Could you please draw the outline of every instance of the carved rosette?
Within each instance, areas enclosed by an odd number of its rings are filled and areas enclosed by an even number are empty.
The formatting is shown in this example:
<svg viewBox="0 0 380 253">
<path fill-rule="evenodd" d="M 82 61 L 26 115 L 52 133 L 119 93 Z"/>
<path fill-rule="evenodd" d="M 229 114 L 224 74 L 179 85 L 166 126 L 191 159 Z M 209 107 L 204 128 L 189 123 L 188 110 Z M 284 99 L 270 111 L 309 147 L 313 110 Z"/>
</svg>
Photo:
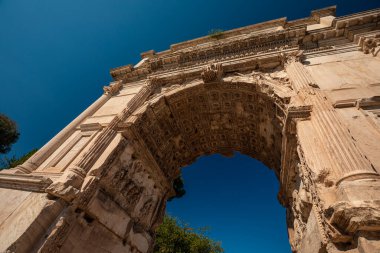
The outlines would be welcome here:
<svg viewBox="0 0 380 253">
<path fill-rule="evenodd" d="M 223 68 L 221 63 L 216 63 L 218 64 L 211 64 L 207 66 L 204 68 L 202 73 L 201 74 L 202 80 L 203 78 L 204 83 L 207 83 L 221 81 L 223 74 Z"/>
</svg>

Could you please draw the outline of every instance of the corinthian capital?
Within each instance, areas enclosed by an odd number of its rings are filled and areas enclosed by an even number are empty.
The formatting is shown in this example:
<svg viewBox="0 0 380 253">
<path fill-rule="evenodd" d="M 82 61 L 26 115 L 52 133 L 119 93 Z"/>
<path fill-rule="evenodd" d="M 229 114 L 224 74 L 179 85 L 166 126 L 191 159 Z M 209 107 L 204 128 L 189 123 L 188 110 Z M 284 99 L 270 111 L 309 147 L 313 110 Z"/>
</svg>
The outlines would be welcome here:
<svg viewBox="0 0 380 253">
<path fill-rule="evenodd" d="M 155 77 L 149 77 L 148 79 L 147 77 L 146 83 L 147 84 L 145 84 L 147 88 L 151 91 L 153 91 L 158 88 L 164 83 L 163 79 L 162 79 Z"/>
<path fill-rule="evenodd" d="M 292 53 L 287 53 L 281 52 L 280 56 L 281 58 L 282 65 L 285 67 L 290 64 L 294 62 L 301 62 L 303 55 L 303 50 L 297 50 L 299 51 L 290 52 Z"/>
<path fill-rule="evenodd" d="M 376 34 L 375 36 L 368 38 L 364 38 L 360 44 L 361 44 L 361 51 L 365 52 L 364 53 L 364 54 L 368 54 L 371 53 L 374 57 L 375 55 L 376 57 L 380 50 L 380 34 Z"/>
<path fill-rule="evenodd" d="M 105 94 L 115 95 L 115 94 L 119 92 L 122 86 L 122 81 L 117 81 L 110 83 L 110 85 L 109 86 L 105 86 L 103 87 L 104 93 Z"/>
<path fill-rule="evenodd" d="M 204 82 L 205 83 L 207 83 L 221 80 L 223 75 L 223 71 L 222 64 L 220 63 L 216 64 L 211 64 L 205 67 L 202 72 L 201 75 Z"/>
</svg>

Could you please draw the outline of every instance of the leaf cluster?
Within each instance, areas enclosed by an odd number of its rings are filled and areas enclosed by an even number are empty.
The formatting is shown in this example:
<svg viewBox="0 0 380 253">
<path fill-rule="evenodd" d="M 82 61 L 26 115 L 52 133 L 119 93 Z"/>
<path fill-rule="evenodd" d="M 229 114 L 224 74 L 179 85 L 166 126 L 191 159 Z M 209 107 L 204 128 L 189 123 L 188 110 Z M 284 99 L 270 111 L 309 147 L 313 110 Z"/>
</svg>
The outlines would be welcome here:
<svg viewBox="0 0 380 253">
<path fill-rule="evenodd" d="M 1 158 L 0 163 L 0 170 L 5 169 L 13 168 L 21 164 L 22 164 L 31 157 L 34 153 L 38 151 L 38 149 L 34 149 L 32 150 L 26 154 L 18 158 L 15 155 L 10 158 L 6 157 Z"/>
<path fill-rule="evenodd" d="M 156 232 L 156 241 L 154 249 L 154 253 L 220 253 L 224 252 L 219 242 L 215 242 L 206 236 L 207 228 L 194 229 L 185 224 L 178 221 L 174 218 L 169 216 L 165 216 L 162 224 L 158 228 Z"/>
<path fill-rule="evenodd" d="M 13 144 L 18 140 L 19 136 L 19 134 L 16 123 L 9 118 L 5 115 L 4 114 L 0 114 L 0 153 L 4 154 L 9 152 L 12 144 Z"/>
<path fill-rule="evenodd" d="M 224 30 L 220 29 L 213 29 L 209 31 L 208 36 L 215 39 L 219 39 L 223 37 Z"/>
</svg>

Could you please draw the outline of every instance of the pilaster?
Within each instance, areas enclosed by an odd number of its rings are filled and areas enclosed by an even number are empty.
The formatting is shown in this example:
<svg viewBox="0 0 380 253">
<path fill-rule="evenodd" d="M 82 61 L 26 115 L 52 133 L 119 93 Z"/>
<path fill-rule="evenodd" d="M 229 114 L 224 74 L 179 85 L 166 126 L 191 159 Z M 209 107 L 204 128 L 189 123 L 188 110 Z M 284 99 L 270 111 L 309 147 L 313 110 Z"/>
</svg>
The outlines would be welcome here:
<svg viewBox="0 0 380 253">
<path fill-rule="evenodd" d="M 87 152 L 85 153 L 75 165 L 67 169 L 61 177 L 61 178 L 49 186 L 46 190 L 46 192 L 69 201 L 73 200 L 78 193 L 87 174 L 98 158 L 117 134 L 117 129 L 118 125 L 125 121 L 138 107 L 142 105 L 158 84 L 156 79 L 148 79 L 146 84 L 144 86 L 118 115 L 116 115 L 110 123 L 103 129 Z M 115 94 L 115 86 L 111 86 L 103 90 L 108 94 Z"/>
<path fill-rule="evenodd" d="M 82 121 L 95 112 L 113 95 L 109 93 L 105 93 L 89 107 L 62 130 L 46 144 L 41 148 L 29 159 L 24 163 L 20 165 L 15 168 L 14 173 L 30 173 L 36 169 L 53 153 L 58 146 L 72 134 Z"/>
<path fill-rule="evenodd" d="M 312 105 L 313 108 L 310 119 L 316 131 L 318 140 L 328 149 L 327 152 L 330 157 L 330 161 L 336 177 L 336 184 L 340 184 L 343 180 L 357 178 L 377 177 L 379 176 L 372 166 L 369 160 L 367 160 L 359 149 L 355 144 L 348 130 L 342 123 L 333 106 L 328 101 L 300 60 L 303 52 L 297 52 L 285 57 L 284 66 L 292 82 L 293 87 L 301 101 L 307 105 Z"/>
</svg>

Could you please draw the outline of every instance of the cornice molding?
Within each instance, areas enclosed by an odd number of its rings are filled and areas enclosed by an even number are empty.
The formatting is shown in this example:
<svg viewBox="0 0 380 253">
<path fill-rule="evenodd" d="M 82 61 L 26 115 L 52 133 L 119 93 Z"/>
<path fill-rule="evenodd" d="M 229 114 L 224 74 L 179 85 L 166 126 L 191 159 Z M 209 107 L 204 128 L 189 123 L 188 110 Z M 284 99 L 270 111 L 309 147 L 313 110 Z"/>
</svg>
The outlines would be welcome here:
<svg viewBox="0 0 380 253">
<path fill-rule="evenodd" d="M 286 21 L 286 17 L 262 23 L 224 32 L 221 39 L 217 39 L 207 36 L 177 44 L 172 45 L 170 49 L 162 52 L 156 52 L 151 50 L 141 54 L 143 60 L 135 66 L 129 65 L 116 68 L 111 70 L 111 76 L 116 80 L 122 80 L 126 82 L 131 82 L 144 79 L 150 76 L 190 68 L 199 65 L 204 66 L 216 61 L 222 62 L 249 57 L 263 60 L 269 54 L 292 48 L 306 50 L 307 55 L 320 54 L 325 51 L 332 53 L 338 53 L 338 51 L 334 51 L 334 46 L 325 46 L 319 47 L 319 41 L 336 38 L 347 38 L 353 42 L 353 35 L 359 32 L 367 32 L 375 30 L 380 30 L 380 9 L 376 9 L 341 17 L 334 18 L 330 26 L 322 26 L 317 29 L 307 30 L 308 25 L 319 24 L 321 17 L 332 16 L 335 14 L 335 6 L 331 6 L 320 10 L 312 11 L 310 17 L 293 21 Z M 338 44 L 343 42 L 337 41 Z M 272 58 L 268 60 L 276 60 Z"/>
<path fill-rule="evenodd" d="M 46 187 L 48 187 L 52 182 L 52 180 L 46 177 L 28 174 L 0 174 L 0 188 L 6 188 L 26 191 L 39 192 L 45 192 Z"/>
</svg>

